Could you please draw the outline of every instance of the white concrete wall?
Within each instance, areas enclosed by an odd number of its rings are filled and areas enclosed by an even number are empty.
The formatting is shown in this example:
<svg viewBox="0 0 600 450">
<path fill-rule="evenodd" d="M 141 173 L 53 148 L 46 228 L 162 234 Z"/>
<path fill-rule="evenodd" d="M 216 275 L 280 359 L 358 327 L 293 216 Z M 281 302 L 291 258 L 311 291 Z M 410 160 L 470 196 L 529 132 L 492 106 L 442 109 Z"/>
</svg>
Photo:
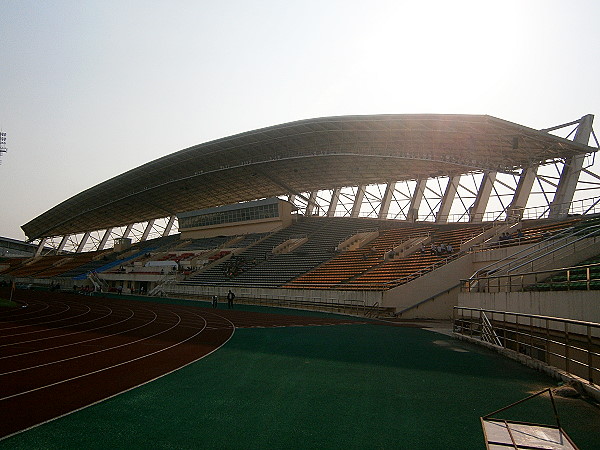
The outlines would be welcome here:
<svg viewBox="0 0 600 450">
<path fill-rule="evenodd" d="M 440 295 L 434 299 L 422 304 L 409 315 L 405 314 L 401 317 L 408 318 L 421 318 L 444 319 L 452 317 L 452 308 L 457 302 L 457 292 L 445 293 L 445 291 L 457 285 L 461 279 L 468 278 L 473 272 L 473 254 L 468 254 L 460 258 L 436 269 L 408 283 L 384 292 L 381 306 L 394 307 L 399 312 L 433 296 Z"/>
<path fill-rule="evenodd" d="M 518 292 L 510 293 L 506 292 L 492 293 L 460 293 L 458 297 L 458 306 L 541 315 L 600 323 L 600 291 L 544 291 L 542 292 Z"/>
<path fill-rule="evenodd" d="M 226 295 L 230 288 L 238 297 L 245 298 L 294 300 L 326 302 L 331 303 L 339 303 L 358 304 L 366 306 L 371 306 L 378 302 L 381 306 L 381 292 L 371 291 L 344 291 L 320 289 L 276 289 L 230 286 L 197 286 L 171 285 L 166 288 L 167 294 L 181 294 L 185 295 L 209 297 L 216 294 L 222 297 Z"/>
</svg>

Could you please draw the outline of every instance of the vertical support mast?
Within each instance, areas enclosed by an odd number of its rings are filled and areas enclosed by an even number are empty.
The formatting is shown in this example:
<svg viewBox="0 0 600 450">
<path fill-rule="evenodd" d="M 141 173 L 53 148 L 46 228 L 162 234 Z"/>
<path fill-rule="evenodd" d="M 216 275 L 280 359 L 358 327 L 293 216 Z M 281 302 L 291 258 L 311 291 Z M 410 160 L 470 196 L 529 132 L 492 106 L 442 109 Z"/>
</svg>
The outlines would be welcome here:
<svg viewBox="0 0 600 450">
<path fill-rule="evenodd" d="M 549 218 L 558 219 L 566 217 L 569 211 L 570 205 L 573 199 L 576 188 L 583 165 L 585 154 L 580 154 L 567 159 L 563 168 L 555 195 L 550 207 Z M 592 126 L 594 117 L 591 113 L 582 117 L 573 140 L 578 143 L 588 145 L 589 140 L 592 132 Z"/>
</svg>

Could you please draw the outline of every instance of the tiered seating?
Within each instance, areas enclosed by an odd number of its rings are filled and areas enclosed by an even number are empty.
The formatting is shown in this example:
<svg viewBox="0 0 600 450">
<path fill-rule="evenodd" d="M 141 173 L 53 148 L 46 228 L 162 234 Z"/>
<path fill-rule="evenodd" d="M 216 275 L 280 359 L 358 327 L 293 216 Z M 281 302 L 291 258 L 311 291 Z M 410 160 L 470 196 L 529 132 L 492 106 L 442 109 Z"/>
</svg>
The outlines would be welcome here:
<svg viewBox="0 0 600 450">
<path fill-rule="evenodd" d="M 183 260 L 188 260 L 193 258 L 196 257 L 196 253 L 192 252 L 186 252 L 184 253 L 179 253 L 181 254 L 173 253 L 169 253 L 160 257 L 156 257 L 151 260 L 155 261 L 173 261 L 178 263 Z"/>
<path fill-rule="evenodd" d="M 348 281 L 348 282 L 338 287 L 352 289 L 377 290 L 390 288 L 409 281 L 416 276 L 415 274 L 432 270 L 434 265 L 440 263 L 451 254 L 441 254 L 428 250 L 424 254 L 420 251 L 405 258 L 394 259 L 386 261 L 369 271 Z M 449 229 L 444 229 L 431 234 L 431 238 L 434 245 L 440 244 L 451 245 L 455 254 L 461 243 L 466 241 L 483 231 L 483 227 L 458 227 Z"/>
<path fill-rule="evenodd" d="M 21 265 L 13 270 L 5 272 L 5 274 L 8 274 L 13 277 L 30 277 L 42 272 L 52 267 L 58 263 L 66 257 L 65 255 L 50 255 L 48 256 L 40 257 Z"/>
<path fill-rule="evenodd" d="M 187 244 L 180 248 L 181 252 L 182 251 L 209 250 L 218 248 L 225 244 L 229 240 L 231 240 L 232 236 L 217 236 L 219 237 L 203 238 L 193 239 Z"/>
<path fill-rule="evenodd" d="M 286 287 L 323 288 L 330 288 L 340 283 L 354 278 L 379 264 L 383 261 L 385 253 L 411 237 L 427 235 L 434 228 L 428 227 L 408 226 L 381 231 L 381 235 L 362 248 L 342 253 L 313 270 L 289 282 Z"/>
<path fill-rule="evenodd" d="M 94 271 L 99 273 L 109 271 L 126 263 L 130 263 L 139 258 L 148 258 L 149 253 L 155 251 L 166 251 L 175 245 L 179 241 L 180 235 L 177 234 L 145 241 L 134 244 L 130 248 L 119 253 L 98 261 L 98 264 L 93 264 L 91 269 L 89 264 L 76 269 L 76 274 L 70 272 L 69 276 L 76 280 L 81 280 L 86 279 L 89 271 Z M 62 274 L 63 277 L 67 274 Z"/>
<path fill-rule="evenodd" d="M 10 258 L 4 257 L 0 259 L 0 274 L 7 273 L 19 267 L 25 263 L 29 261 L 30 258 L 16 257 Z"/>
<path fill-rule="evenodd" d="M 85 253 L 78 253 L 67 256 L 69 257 L 64 258 L 55 265 L 34 275 L 38 278 L 46 278 L 60 276 L 64 273 L 78 268 L 85 264 L 90 262 L 103 253 L 108 253 L 106 252 L 87 252 Z"/>
<path fill-rule="evenodd" d="M 279 287 L 294 278 L 331 258 L 334 253 L 335 246 L 349 235 L 370 224 L 365 219 L 329 218 L 316 217 L 302 219 L 289 227 L 274 233 L 237 255 L 238 258 L 243 258 L 245 262 L 242 273 L 232 275 L 228 269 L 228 262 L 216 265 L 187 279 L 185 284 L 205 284 L 224 283 L 231 285 L 247 285 L 267 287 Z M 295 236 L 307 236 L 309 241 L 289 253 L 273 255 L 272 250 L 278 245 Z"/>
<path fill-rule="evenodd" d="M 97 269 L 113 261 L 117 258 L 118 254 L 109 250 L 103 252 L 101 257 L 94 258 L 94 259 L 65 271 L 60 274 L 60 278 L 70 278 L 75 277 L 82 274 L 86 274 L 92 271 L 97 271 Z"/>
<path fill-rule="evenodd" d="M 572 220 L 558 221 L 554 221 L 543 224 L 530 224 L 524 222 L 519 234 L 511 234 L 507 239 L 498 241 L 502 246 L 526 244 L 532 244 L 543 240 L 555 234 L 563 231 L 571 227 L 575 227 L 581 224 L 581 219 L 570 219 Z"/>
</svg>

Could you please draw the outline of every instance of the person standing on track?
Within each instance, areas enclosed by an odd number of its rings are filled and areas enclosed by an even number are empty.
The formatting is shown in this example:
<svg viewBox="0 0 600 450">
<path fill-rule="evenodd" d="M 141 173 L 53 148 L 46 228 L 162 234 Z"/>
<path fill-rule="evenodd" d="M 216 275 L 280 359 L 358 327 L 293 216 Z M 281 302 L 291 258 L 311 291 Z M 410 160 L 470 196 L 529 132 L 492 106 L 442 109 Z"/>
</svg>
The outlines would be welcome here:
<svg viewBox="0 0 600 450">
<path fill-rule="evenodd" d="M 212 306 L 213 308 L 217 308 L 218 297 L 215 293 L 215 295 L 213 295 L 212 300 Z"/>
<path fill-rule="evenodd" d="M 228 309 L 232 309 L 233 307 L 233 301 L 235 297 L 235 295 L 230 289 L 227 295 L 228 305 Z"/>
</svg>

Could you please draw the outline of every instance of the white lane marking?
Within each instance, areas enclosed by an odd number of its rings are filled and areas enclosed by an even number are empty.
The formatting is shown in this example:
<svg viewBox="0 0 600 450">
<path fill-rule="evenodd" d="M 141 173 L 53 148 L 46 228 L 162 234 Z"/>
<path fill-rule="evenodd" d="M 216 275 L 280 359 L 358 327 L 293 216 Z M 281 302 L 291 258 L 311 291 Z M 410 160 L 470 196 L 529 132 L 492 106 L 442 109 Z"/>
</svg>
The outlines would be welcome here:
<svg viewBox="0 0 600 450">
<path fill-rule="evenodd" d="M 84 343 L 109 337 L 121 335 L 143 327 L 155 321 L 156 317 L 152 321 L 143 323 L 142 325 L 118 332 L 98 337 L 57 346 L 40 349 L 18 354 L 0 357 L 0 359 L 12 358 L 13 357 L 20 356 L 62 348 L 75 345 L 80 345 Z M 132 310 L 129 317 L 117 322 L 112 323 L 101 327 L 97 327 L 89 330 L 82 331 L 55 336 L 48 338 L 34 340 L 34 341 L 58 338 L 76 334 L 81 334 L 119 324 L 125 322 L 135 316 Z M 7 344 L 10 345 L 22 344 L 23 342 L 12 344 Z M 27 342 L 34 342 L 32 341 L 24 341 Z"/>
<path fill-rule="evenodd" d="M 184 340 L 159 350 L 132 359 L 90 372 L 73 377 L 43 386 L 39 387 L 0 398 L 1 401 L 16 397 L 47 388 L 92 375 L 117 367 L 134 362 L 153 355 L 157 354 L 184 343 L 193 338 L 204 331 L 204 327 L 198 332 Z M 209 353 L 209 354 L 215 351 L 216 349 Z M 184 367 L 182 366 L 177 369 Z M 156 379 L 161 376 L 154 378 Z M 164 374 L 160 376 L 167 375 Z M 208 354 L 203 356 L 207 356 Z"/>
<path fill-rule="evenodd" d="M 45 340 L 47 340 L 89 332 L 94 331 L 114 325 L 124 322 L 128 320 L 135 315 L 134 314 L 133 310 L 129 310 L 130 314 L 129 317 L 124 318 L 123 320 L 98 327 L 70 333 L 66 333 L 57 335 L 24 341 L 20 341 L 8 344 L 4 344 L 0 345 L 0 347 L 6 347 Z M 80 322 L 76 324 L 78 325 L 93 322 L 93 321 L 103 319 L 112 315 L 111 312 L 105 316 L 100 317 L 100 318 L 85 322 Z M 110 312 L 111 311 L 109 307 Z"/>
<path fill-rule="evenodd" d="M 38 322 L 31 324 L 20 325 L 15 327 L 2 328 L 4 330 L 8 330 L 27 327 L 34 327 L 47 324 L 59 322 L 67 319 L 76 318 L 88 314 L 92 309 L 87 305 L 83 305 L 87 307 L 87 311 L 85 311 L 79 314 L 65 318 L 65 317 L 55 320 L 48 321 L 42 322 Z M 35 333 L 40 331 L 32 331 L 28 332 L 10 335 L 3 335 L 2 337 L 18 336 L 19 335 Z M 63 314 L 71 309 L 70 305 L 66 310 L 59 312 L 55 314 L 44 316 L 45 317 L 55 316 L 57 314 Z M 34 317 L 37 319 L 41 317 Z"/>
<path fill-rule="evenodd" d="M 76 359 L 81 358 L 95 354 L 116 349 L 146 340 L 169 331 L 177 326 L 181 319 L 179 318 L 178 322 L 169 328 L 161 331 L 152 335 L 133 341 L 115 346 L 76 356 L 33 366 L 28 367 L 6 372 L 0 373 L 0 377 L 1 376 L 33 369 Z M 149 325 L 154 322 L 154 320 L 150 322 L 143 325 Z M 0 400 L 4 400 L 1 397 Z"/>
<path fill-rule="evenodd" d="M 223 343 L 207 353 L 183 365 L 149 380 L 116 393 L 81 407 L 60 415 L 18 431 L 9 435 L 0 438 L 1 441 L 49 422 L 56 420 L 95 405 L 112 398 L 152 382 L 194 363 L 210 355 L 225 345 L 234 335 L 236 328 L 234 323 L 219 315 L 232 325 L 232 332 L 228 338 Z M 198 317 L 206 321 L 203 317 L 196 313 L 192 313 Z M 202 332 L 202 329 L 198 334 Z"/>
</svg>

